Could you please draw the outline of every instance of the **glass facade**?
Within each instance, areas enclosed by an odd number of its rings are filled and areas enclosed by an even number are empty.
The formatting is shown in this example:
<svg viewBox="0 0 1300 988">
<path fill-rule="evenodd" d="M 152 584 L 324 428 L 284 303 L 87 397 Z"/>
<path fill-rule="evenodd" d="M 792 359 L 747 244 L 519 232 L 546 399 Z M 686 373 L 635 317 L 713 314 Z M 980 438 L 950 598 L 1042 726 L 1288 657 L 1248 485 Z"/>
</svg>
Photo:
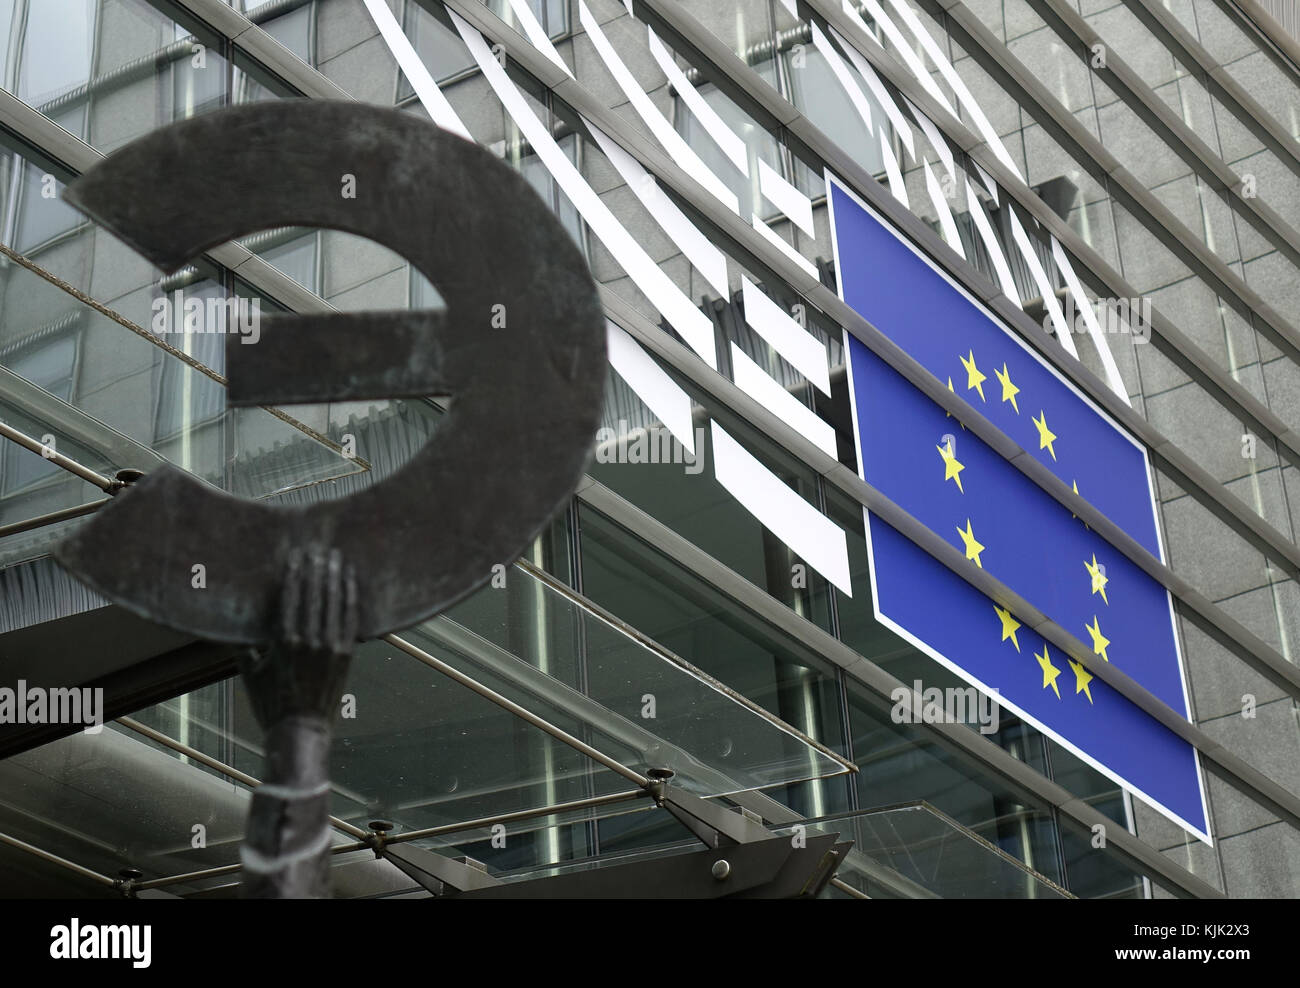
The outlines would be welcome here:
<svg viewBox="0 0 1300 988">
<path fill-rule="evenodd" d="M 104 155 L 168 123 L 248 101 L 341 97 L 402 110 L 464 132 L 526 178 L 580 247 L 601 290 L 612 337 L 604 412 L 584 484 L 521 561 L 448 614 L 358 651 L 331 762 L 337 895 L 407 895 L 411 880 L 358 867 L 357 844 L 380 819 L 444 856 L 469 855 L 505 882 L 685 851 L 699 842 L 678 819 L 635 797 L 628 775 L 667 767 L 685 792 L 756 814 L 776 834 L 804 826 L 857 842 L 825 896 L 1116 897 L 1300 895 L 1300 745 L 1294 651 L 1300 639 L 1300 479 L 1300 134 L 1295 113 L 1300 67 L 1224 0 L 965 0 L 683 0 L 0 0 L 0 420 L 104 478 L 169 462 L 234 495 L 294 505 L 347 495 L 394 471 L 436 432 L 446 402 L 409 399 L 252 409 L 227 407 L 223 332 L 159 324 L 160 314 L 426 308 L 438 290 L 393 251 L 335 230 L 277 229 L 254 234 L 166 275 L 62 200 L 66 184 Z M 889 696 L 896 685 L 961 689 L 965 681 L 876 618 L 844 338 L 863 331 L 839 308 L 825 174 L 831 172 L 960 285 L 996 296 L 1006 324 L 1146 449 L 1194 726 L 1229 753 L 1206 772 L 1213 846 L 1190 836 L 1042 731 L 1004 710 L 997 728 L 900 722 Z M 264 770 L 260 736 L 229 652 L 124 707 L 103 735 L 0 741 L 0 832 L 112 879 L 127 867 L 183 896 L 230 892 L 249 793 Z M 117 612 L 57 568 L 48 553 L 82 519 L 62 516 L 103 496 L 94 481 L 7 438 L 0 447 L 0 650 L 47 635 L 90 649 Z M 597 750 L 604 763 L 448 677 L 442 663 Z M 802 542 L 760 505 L 793 496 L 823 539 Z M 194 644 L 142 635 L 122 659 L 189 655 Z M 1141 300 L 1124 324 L 1104 326 L 1079 315 L 1107 299 Z M 734 444 L 769 486 L 741 489 L 722 467 Z M 817 564 L 826 537 L 843 543 L 847 575 Z M 1242 766 L 1283 787 L 1291 802 L 1263 799 Z M 82 784 L 85 773 L 125 780 L 111 795 Z"/>
</svg>

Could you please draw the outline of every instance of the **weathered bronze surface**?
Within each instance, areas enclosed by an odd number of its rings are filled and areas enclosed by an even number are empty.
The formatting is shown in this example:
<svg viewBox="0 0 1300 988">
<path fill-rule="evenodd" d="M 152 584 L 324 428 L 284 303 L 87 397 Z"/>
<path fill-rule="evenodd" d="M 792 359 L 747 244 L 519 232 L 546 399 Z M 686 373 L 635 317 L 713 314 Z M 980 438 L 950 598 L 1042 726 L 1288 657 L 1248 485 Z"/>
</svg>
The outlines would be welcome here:
<svg viewBox="0 0 1300 988">
<path fill-rule="evenodd" d="M 267 739 L 267 776 L 253 797 L 243 854 L 245 894 L 272 898 L 327 895 L 330 794 L 327 771 L 331 728 L 354 642 L 417 624 L 471 593 L 520 554 L 572 492 L 585 466 L 601 410 L 606 362 L 603 311 L 585 259 L 527 181 L 482 149 L 407 113 L 351 103 L 285 101 L 232 108 L 162 128 L 110 156 L 69 187 L 66 197 L 168 273 L 225 241 L 273 226 L 317 226 L 357 233 L 394 249 L 430 279 L 445 300 L 445 310 L 267 317 L 258 343 L 226 338 L 231 405 L 444 394 L 454 401 L 435 438 L 394 474 L 352 497 L 300 508 L 238 500 L 169 465 L 125 489 L 54 553 L 65 567 L 109 599 L 156 622 L 212 640 L 250 644 L 243 673 Z"/>
<path fill-rule="evenodd" d="M 513 561 L 570 495 L 580 477 L 598 424 L 605 376 L 604 315 L 585 260 L 560 223 L 524 179 L 484 150 L 407 113 L 352 103 L 284 101 L 231 108 L 162 128 L 116 152 L 68 187 L 67 198 L 168 272 L 209 248 L 266 227 L 303 225 L 344 230 L 382 243 L 406 258 L 435 284 L 447 305 L 442 327 L 418 313 L 394 317 L 397 323 L 423 319 L 437 357 L 436 375 L 423 375 L 454 401 L 435 438 L 395 474 L 350 498 L 303 507 L 275 506 L 234 498 L 173 467 L 156 471 L 113 501 L 55 552 L 64 565 L 105 596 L 153 620 L 212 640 L 245 643 L 268 642 L 277 630 L 276 606 L 290 550 L 312 546 L 338 550 L 354 571 L 360 591 L 358 626 L 362 639 L 414 625 L 456 602 L 490 579 L 492 565 Z M 275 379 L 260 378 L 255 345 L 227 336 L 232 388 L 263 400 L 320 397 L 317 381 L 347 365 L 337 350 L 346 346 L 358 369 L 383 368 L 392 335 L 369 332 L 375 320 L 340 314 L 329 317 L 328 351 L 312 345 L 292 322 L 321 317 L 267 316 L 264 337 L 303 335 L 296 361 L 276 362 Z M 341 396 L 388 394 L 398 381 L 338 381 Z M 205 568 L 206 590 L 193 588 L 193 566 Z M 342 194 L 354 181 L 356 199 Z"/>
</svg>

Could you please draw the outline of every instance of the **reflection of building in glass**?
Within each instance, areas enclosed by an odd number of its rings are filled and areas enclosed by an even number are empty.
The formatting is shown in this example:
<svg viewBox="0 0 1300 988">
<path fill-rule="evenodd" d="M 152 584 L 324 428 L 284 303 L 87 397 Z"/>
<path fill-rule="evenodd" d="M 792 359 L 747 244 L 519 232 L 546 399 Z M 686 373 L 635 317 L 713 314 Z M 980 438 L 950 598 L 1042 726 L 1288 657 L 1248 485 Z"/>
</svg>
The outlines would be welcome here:
<svg viewBox="0 0 1300 988">
<path fill-rule="evenodd" d="M 828 894 L 1160 896 L 1166 892 L 1293 895 L 1300 891 L 1300 739 L 1295 721 L 1300 344 L 1300 74 L 1294 41 L 1272 38 L 1231 0 L 1073 5 L 1062 0 L 794 2 L 618 0 L 0 0 L 0 421 L 104 478 L 169 461 L 236 495 L 295 503 L 344 495 L 395 469 L 438 427 L 446 402 L 404 400 L 234 411 L 224 405 L 224 336 L 149 331 L 158 298 L 258 299 L 262 311 L 428 306 L 437 289 L 392 252 L 337 231 L 268 229 L 166 276 L 63 202 L 64 185 L 101 156 L 163 125 L 234 103 L 291 98 L 358 99 L 457 124 L 526 177 L 583 248 L 619 334 L 606 389 L 605 439 L 692 442 L 694 460 L 595 455 L 587 482 L 523 560 L 446 616 L 401 636 L 411 649 L 451 664 L 638 772 L 671 763 L 689 792 L 746 807 L 774 830 L 817 818 L 858 844 Z M 1154 480 L 1197 727 L 1290 794 L 1286 805 L 1266 804 L 1230 764 L 1209 773 L 1214 848 L 1187 836 L 1044 735 L 1005 712 L 990 746 L 975 725 L 952 736 L 890 718 L 889 684 L 964 685 L 874 619 L 827 211 L 828 168 L 959 280 L 998 286 L 1006 319 L 1150 449 Z M 104 497 L 91 480 L 4 439 L 0 482 L 0 686 L 41 662 L 101 651 L 129 719 L 96 736 L 0 732 L 0 830 L 109 876 L 131 866 L 156 879 L 235 862 L 250 777 L 262 760 L 231 654 L 146 627 L 72 582 L 47 557 L 74 517 L 24 524 Z M 574 808 L 491 827 L 427 837 L 423 843 L 509 879 L 592 857 L 686 849 L 699 842 L 676 820 L 620 793 L 630 782 L 386 643 L 367 643 L 355 663 L 332 766 L 340 843 L 386 818 L 402 833 L 576 802 Z M 793 490 L 843 546 L 850 586 L 815 565 L 818 551 L 754 504 Z M 413 889 L 404 875 L 362 867 L 359 852 L 337 855 L 339 895 Z M 720 433 L 752 456 L 772 487 L 738 492 L 717 469 Z M 16 884 L 93 894 L 91 884 L 8 849 Z M 1137 299 L 1142 333 L 1088 320 Z M 234 881 L 228 874 L 176 883 L 180 893 Z M 1158 867 L 1138 865 L 1138 841 L 1161 852 Z M 1093 846 L 1095 822 L 1111 821 L 1105 849 Z M 190 847 L 193 825 L 206 827 L 206 848 Z M 474 497 L 474 477 L 446 478 Z"/>
</svg>

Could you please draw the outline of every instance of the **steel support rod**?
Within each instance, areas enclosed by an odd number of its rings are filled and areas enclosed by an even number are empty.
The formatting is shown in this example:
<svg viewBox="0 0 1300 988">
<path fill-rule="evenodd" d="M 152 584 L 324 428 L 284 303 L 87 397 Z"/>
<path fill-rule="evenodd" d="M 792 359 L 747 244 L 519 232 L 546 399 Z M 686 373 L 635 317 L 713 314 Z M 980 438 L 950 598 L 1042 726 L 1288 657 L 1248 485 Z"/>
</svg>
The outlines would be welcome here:
<svg viewBox="0 0 1300 988">
<path fill-rule="evenodd" d="M 41 515 L 16 523 L 0 526 L 0 538 L 6 537 L 37 529 L 92 513 L 110 501 L 105 498 Z"/>
<path fill-rule="evenodd" d="M 0 832 L 0 841 L 31 854 L 41 859 L 72 871 L 82 876 L 112 887 L 118 884 L 114 879 L 77 864 L 19 839 Z"/>
<path fill-rule="evenodd" d="M 394 836 L 384 836 L 383 845 L 402 843 L 450 833 L 456 833 L 524 819 L 548 816 L 568 811 L 628 801 L 648 795 L 647 790 L 637 789 L 550 805 L 531 810 L 518 811 L 420 830 L 411 831 Z M 134 883 L 136 890 L 157 888 L 236 873 L 243 867 L 239 863 Z M 329 853 L 338 854 L 374 848 L 373 839 L 333 845 Z"/>
<path fill-rule="evenodd" d="M 43 457 L 56 465 L 107 492 L 113 492 L 121 486 L 120 482 L 104 476 L 55 450 L 35 439 L 0 421 L 0 435 Z"/>
<path fill-rule="evenodd" d="M 253 788 L 260 786 L 261 781 L 198 750 L 129 717 L 119 717 L 118 723 L 173 750 Z M 330 821 L 333 826 L 356 838 L 366 838 L 371 832 L 352 825 L 341 819 L 331 816 Z"/>
<path fill-rule="evenodd" d="M 870 899 L 870 896 L 853 887 L 836 877 L 832 877 L 830 881 L 831 885 L 853 898 L 858 899 Z"/>
</svg>

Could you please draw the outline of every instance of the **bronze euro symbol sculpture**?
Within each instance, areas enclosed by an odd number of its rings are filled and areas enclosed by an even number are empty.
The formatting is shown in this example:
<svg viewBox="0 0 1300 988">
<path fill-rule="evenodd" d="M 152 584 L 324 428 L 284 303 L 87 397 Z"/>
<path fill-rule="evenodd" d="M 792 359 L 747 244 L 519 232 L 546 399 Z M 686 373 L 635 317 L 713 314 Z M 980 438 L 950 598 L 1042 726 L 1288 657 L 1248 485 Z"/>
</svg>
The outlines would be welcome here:
<svg viewBox="0 0 1300 988">
<path fill-rule="evenodd" d="M 266 315 L 256 344 L 226 336 L 229 406 L 451 395 L 451 410 L 431 440 L 393 474 L 346 498 L 298 507 L 237 499 L 170 465 L 126 488 L 54 552 L 60 564 L 105 597 L 138 615 L 202 638 L 251 646 L 242 671 L 267 741 L 267 775 L 254 794 L 242 853 L 244 894 L 262 897 L 327 896 L 330 835 L 328 765 L 331 728 L 354 643 L 418 624 L 467 596 L 491 579 L 493 565 L 513 562 L 566 502 L 585 469 L 601 411 L 606 370 L 604 314 L 583 254 L 527 181 L 484 149 L 406 112 L 348 102 L 286 100 L 233 107 L 164 127 L 116 151 L 69 186 L 66 198 L 168 273 L 213 247 L 259 230 L 284 226 L 324 227 L 366 237 L 396 251 L 432 282 L 444 299 L 444 309 Z"/>
</svg>

